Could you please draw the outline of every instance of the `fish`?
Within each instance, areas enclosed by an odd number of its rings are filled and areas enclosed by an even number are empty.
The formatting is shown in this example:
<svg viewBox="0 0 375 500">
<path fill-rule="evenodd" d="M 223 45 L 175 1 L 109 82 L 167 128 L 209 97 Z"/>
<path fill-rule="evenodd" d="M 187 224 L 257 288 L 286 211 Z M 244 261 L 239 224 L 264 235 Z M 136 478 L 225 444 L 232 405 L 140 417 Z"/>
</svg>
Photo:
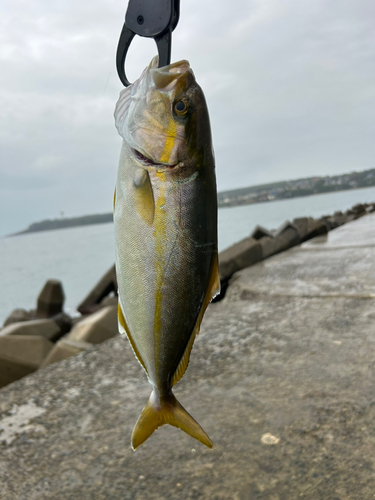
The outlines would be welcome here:
<svg viewBox="0 0 375 500">
<path fill-rule="evenodd" d="M 132 433 L 131 444 L 134 450 L 150 437 L 157 428 L 165 424 L 177 427 L 210 448 L 213 444 L 207 434 L 178 401 L 172 391 L 173 386 L 182 378 L 187 368 L 191 351 L 207 306 L 220 290 L 217 243 L 217 198 L 215 164 L 209 116 L 205 98 L 188 61 L 184 60 L 159 68 L 157 55 L 132 85 L 122 90 L 114 114 L 116 128 L 123 139 L 120 156 L 114 199 L 115 254 L 119 301 L 118 310 L 119 332 L 127 335 L 135 355 L 145 372 L 152 387 L 150 398 L 141 413 Z"/>
</svg>

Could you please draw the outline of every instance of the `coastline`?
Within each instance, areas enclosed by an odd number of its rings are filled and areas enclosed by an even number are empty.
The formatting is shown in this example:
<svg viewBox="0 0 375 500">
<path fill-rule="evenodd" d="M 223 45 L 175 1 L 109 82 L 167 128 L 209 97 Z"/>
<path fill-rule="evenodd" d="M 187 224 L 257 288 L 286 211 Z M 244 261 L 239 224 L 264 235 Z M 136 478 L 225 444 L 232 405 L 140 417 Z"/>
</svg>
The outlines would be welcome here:
<svg viewBox="0 0 375 500">
<path fill-rule="evenodd" d="M 40 232 L 77 227 L 81 227 L 91 225 L 109 223 L 113 222 L 113 215 L 110 211 L 109 213 L 87 215 L 61 219 L 47 219 L 39 222 L 33 223 L 25 230 L 5 235 L 5 237 L 11 237 Z M 238 190 L 218 193 L 218 209 L 231 208 L 240 206 L 253 205 L 264 203 L 302 198 L 318 195 L 344 192 L 362 189 L 367 189 L 375 186 L 375 184 L 367 186 L 354 186 L 350 188 L 338 189 L 333 189 L 329 191 L 312 192 L 304 195 L 294 195 L 264 199 L 254 201 L 237 199 L 230 202 L 225 203 L 219 200 L 224 193 L 238 192 Z M 252 188 L 243 188 L 246 189 L 254 189 Z"/>
</svg>

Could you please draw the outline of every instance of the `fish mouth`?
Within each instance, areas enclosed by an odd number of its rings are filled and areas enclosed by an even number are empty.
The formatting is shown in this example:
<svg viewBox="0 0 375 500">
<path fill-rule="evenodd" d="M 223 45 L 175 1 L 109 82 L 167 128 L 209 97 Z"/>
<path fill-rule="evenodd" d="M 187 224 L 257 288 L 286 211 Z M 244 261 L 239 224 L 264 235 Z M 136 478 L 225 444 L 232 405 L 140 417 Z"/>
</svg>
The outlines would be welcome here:
<svg viewBox="0 0 375 500">
<path fill-rule="evenodd" d="M 156 167 L 160 169 L 160 167 L 167 169 L 173 169 L 178 166 L 180 162 L 178 162 L 174 164 L 170 164 L 159 162 L 155 162 L 150 158 L 146 156 L 142 153 L 132 147 L 134 155 L 138 161 L 139 161 L 143 164 L 150 167 Z"/>
</svg>

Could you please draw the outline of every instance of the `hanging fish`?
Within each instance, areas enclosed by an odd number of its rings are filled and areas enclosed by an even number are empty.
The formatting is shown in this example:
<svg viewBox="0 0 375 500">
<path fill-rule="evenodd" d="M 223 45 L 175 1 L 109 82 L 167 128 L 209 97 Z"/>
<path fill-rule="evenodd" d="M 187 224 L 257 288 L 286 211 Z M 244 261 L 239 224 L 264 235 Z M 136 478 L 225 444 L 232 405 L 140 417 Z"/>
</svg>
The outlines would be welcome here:
<svg viewBox="0 0 375 500">
<path fill-rule="evenodd" d="M 126 333 L 136 356 L 146 373 L 152 388 L 152 393 L 135 426 L 132 436 L 132 446 L 135 450 L 159 427 L 167 423 L 179 428 L 211 448 L 212 442 L 200 426 L 181 405 L 172 393 L 172 388 L 183 376 L 188 364 L 191 350 L 205 311 L 212 298 L 219 292 L 220 284 L 218 270 L 217 243 L 217 202 L 215 168 L 208 112 L 204 96 L 187 61 L 182 61 L 159 68 L 157 56 L 144 71 L 139 79 L 121 92 L 115 111 L 116 128 L 123 139 L 114 200 L 114 216 L 117 276 L 119 291 L 119 333 Z"/>
</svg>

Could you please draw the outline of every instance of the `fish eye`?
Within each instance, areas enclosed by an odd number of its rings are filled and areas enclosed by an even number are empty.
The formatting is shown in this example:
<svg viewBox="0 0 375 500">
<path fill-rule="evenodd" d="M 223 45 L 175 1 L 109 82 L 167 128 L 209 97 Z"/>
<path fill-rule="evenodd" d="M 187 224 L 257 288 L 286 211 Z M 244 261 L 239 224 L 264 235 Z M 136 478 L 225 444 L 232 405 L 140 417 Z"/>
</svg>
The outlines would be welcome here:
<svg viewBox="0 0 375 500">
<path fill-rule="evenodd" d="M 189 108 L 189 106 L 186 100 L 184 99 L 180 99 L 182 100 L 177 101 L 174 106 L 174 111 L 175 109 L 176 114 L 181 116 L 186 114 L 188 112 Z"/>
</svg>

